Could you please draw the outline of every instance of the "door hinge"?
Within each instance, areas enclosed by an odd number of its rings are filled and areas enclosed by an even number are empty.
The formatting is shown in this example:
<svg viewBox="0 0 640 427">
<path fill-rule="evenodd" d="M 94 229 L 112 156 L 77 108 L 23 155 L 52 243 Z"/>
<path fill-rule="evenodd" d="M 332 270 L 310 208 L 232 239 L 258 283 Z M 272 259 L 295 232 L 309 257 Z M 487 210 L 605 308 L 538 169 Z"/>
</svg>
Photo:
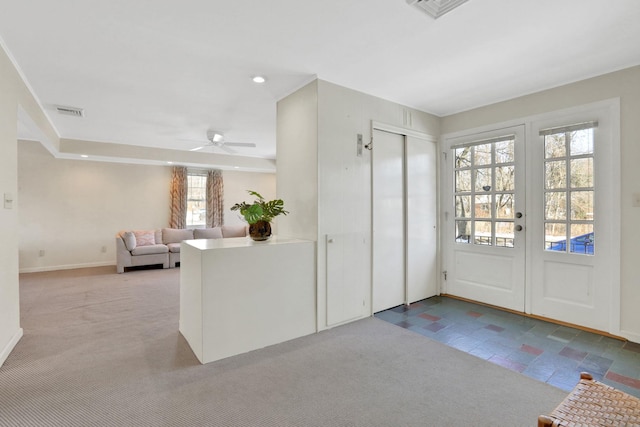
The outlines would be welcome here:
<svg viewBox="0 0 640 427">
<path fill-rule="evenodd" d="M 447 272 L 446 270 L 442 272 L 442 273 L 444 277 L 445 282 L 447 279 Z"/>
<path fill-rule="evenodd" d="M 443 154 L 445 161 L 447 158 L 447 152 L 443 152 L 442 154 Z"/>
</svg>

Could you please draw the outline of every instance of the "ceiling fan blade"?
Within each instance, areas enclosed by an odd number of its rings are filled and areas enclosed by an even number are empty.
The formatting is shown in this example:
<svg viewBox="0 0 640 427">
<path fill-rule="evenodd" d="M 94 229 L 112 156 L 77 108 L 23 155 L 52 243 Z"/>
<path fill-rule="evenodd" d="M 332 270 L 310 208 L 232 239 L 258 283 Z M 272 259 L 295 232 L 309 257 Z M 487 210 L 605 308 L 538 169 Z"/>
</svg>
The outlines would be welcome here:
<svg viewBox="0 0 640 427">
<path fill-rule="evenodd" d="M 243 147 L 256 147 L 256 145 L 255 143 L 251 143 L 233 142 L 226 142 L 223 144 L 228 146 Z"/>
<path fill-rule="evenodd" d="M 233 154 L 237 153 L 236 151 L 230 148 L 226 147 L 226 144 L 224 144 L 217 146 L 217 147 L 227 152 L 228 153 Z"/>
</svg>

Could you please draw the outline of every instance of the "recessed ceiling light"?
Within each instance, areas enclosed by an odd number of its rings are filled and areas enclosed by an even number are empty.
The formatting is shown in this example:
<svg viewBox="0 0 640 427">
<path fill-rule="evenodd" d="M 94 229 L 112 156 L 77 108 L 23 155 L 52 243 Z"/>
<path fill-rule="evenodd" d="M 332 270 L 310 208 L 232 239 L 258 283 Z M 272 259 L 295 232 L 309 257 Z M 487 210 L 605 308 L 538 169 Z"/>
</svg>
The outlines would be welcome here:
<svg viewBox="0 0 640 427">
<path fill-rule="evenodd" d="M 258 83 L 264 83 L 266 81 L 265 77 L 261 76 L 257 75 L 259 76 L 255 76 L 252 78 L 253 82 Z"/>
</svg>

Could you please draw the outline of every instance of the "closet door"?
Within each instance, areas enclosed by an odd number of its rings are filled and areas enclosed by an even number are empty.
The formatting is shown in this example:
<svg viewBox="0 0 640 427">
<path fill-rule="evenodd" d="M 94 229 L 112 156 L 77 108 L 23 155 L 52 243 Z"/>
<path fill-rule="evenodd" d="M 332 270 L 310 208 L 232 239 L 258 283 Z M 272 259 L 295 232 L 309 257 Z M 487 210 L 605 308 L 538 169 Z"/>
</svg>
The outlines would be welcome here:
<svg viewBox="0 0 640 427">
<path fill-rule="evenodd" d="M 436 295 L 438 291 L 437 286 L 438 267 L 437 262 L 437 188 L 436 145 L 433 141 L 406 136 L 406 219 L 407 229 L 406 233 L 407 283 L 407 302 L 412 303 Z"/>
<path fill-rule="evenodd" d="M 404 141 L 405 137 L 402 135 L 375 130 L 373 135 L 374 147 L 372 154 L 372 161 L 373 173 L 372 180 L 373 210 L 372 214 L 373 232 L 373 312 L 377 312 L 406 303 L 405 256 L 405 206 L 404 161 L 405 156 Z"/>
</svg>

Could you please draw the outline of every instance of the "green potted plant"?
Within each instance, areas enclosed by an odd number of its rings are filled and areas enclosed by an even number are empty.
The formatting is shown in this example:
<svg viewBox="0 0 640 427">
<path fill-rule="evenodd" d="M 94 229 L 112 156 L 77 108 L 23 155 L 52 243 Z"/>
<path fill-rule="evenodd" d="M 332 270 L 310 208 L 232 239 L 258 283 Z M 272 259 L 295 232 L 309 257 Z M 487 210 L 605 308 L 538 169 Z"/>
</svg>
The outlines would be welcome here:
<svg viewBox="0 0 640 427">
<path fill-rule="evenodd" d="M 231 211 L 239 211 L 249 225 L 249 234 L 252 239 L 258 241 L 267 240 L 271 235 L 271 227 L 270 223 L 273 218 L 279 215 L 286 215 L 289 213 L 284 208 L 284 202 L 280 199 L 275 199 L 270 201 L 266 201 L 261 194 L 251 190 L 246 191 L 257 199 L 251 204 L 245 202 L 237 203 L 231 207 Z"/>
</svg>

